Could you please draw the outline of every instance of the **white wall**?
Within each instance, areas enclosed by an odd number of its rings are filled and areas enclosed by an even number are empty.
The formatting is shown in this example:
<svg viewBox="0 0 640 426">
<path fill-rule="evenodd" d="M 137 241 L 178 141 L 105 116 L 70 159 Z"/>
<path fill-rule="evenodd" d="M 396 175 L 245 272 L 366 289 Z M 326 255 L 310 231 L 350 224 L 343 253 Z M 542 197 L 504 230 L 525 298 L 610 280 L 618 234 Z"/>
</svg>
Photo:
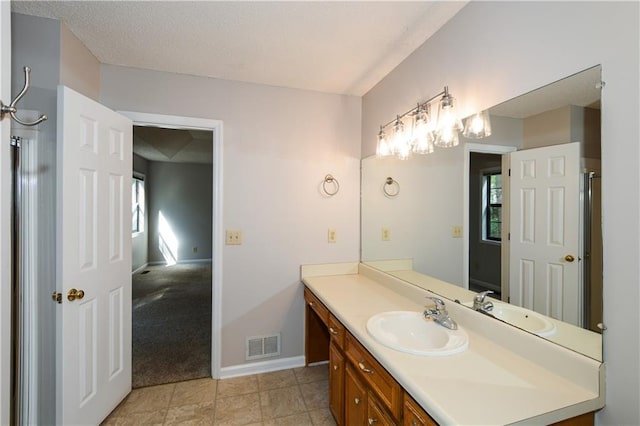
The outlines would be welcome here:
<svg viewBox="0 0 640 426">
<path fill-rule="evenodd" d="M 213 176 L 211 164 L 196 164 L 159 162 L 151 161 L 149 165 L 149 169 L 145 186 L 148 202 L 148 215 L 147 228 L 149 235 L 148 244 L 149 262 L 166 262 L 159 247 L 159 221 L 157 216 L 161 213 L 169 225 L 178 242 L 176 257 L 178 262 L 200 259 L 212 259 L 212 188 Z M 197 252 L 193 253 L 193 247 L 197 247 Z"/>
<path fill-rule="evenodd" d="M 303 356 L 303 301 L 299 273 L 300 264 L 358 260 L 359 256 L 359 176 L 361 99 L 352 97 L 111 66 L 102 66 L 101 102 L 113 109 L 218 119 L 224 121 L 224 229 L 242 229 L 244 242 L 241 246 L 225 246 L 223 255 L 222 328 L 222 368 L 245 363 L 245 337 L 280 331 L 282 335 L 281 357 Z M 330 199 L 319 192 L 319 187 L 326 173 L 332 173 L 340 182 L 340 192 Z M 337 229 L 337 243 L 327 243 L 328 227 Z"/>
<path fill-rule="evenodd" d="M 144 221 L 145 226 L 143 232 L 140 232 L 133 235 L 132 242 L 132 271 L 135 271 L 147 264 L 149 260 L 148 255 L 148 242 L 149 210 L 148 206 L 149 202 L 148 196 L 145 196 Z M 134 153 L 133 156 L 133 171 L 145 176 L 145 187 L 146 185 L 146 177 L 148 174 L 148 161 L 142 157 Z"/>
<path fill-rule="evenodd" d="M 79 39 L 70 31 L 66 25 L 60 24 L 60 83 L 77 91 L 94 100 L 98 100 L 100 91 L 100 63 Z"/>
<path fill-rule="evenodd" d="M 437 33 L 368 93 L 363 97 L 363 155 L 375 153 L 375 136 L 379 126 L 410 106 L 435 94 L 446 84 L 458 99 L 464 116 L 474 111 L 483 109 L 595 65 L 602 64 L 603 80 L 607 83 L 602 94 L 602 137 L 604 268 L 604 322 L 608 329 L 603 335 L 606 367 L 606 406 L 597 416 L 598 423 L 616 425 L 640 424 L 640 387 L 639 370 L 640 340 L 639 245 L 639 175 L 637 165 L 639 159 L 639 39 L 639 2 L 471 2 Z"/>
</svg>

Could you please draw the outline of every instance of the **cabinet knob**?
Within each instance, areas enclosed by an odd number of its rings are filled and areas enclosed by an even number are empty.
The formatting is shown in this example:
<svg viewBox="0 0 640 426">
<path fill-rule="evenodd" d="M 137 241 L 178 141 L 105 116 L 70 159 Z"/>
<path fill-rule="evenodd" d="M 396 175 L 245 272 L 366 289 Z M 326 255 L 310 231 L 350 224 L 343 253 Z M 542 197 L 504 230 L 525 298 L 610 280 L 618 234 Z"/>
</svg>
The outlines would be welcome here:
<svg viewBox="0 0 640 426">
<path fill-rule="evenodd" d="M 411 422 L 411 426 L 418 426 L 418 424 L 415 419 L 412 419 Z"/>
<path fill-rule="evenodd" d="M 334 335 L 338 335 L 339 334 L 338 331 L 336 331 L 333 327 L 329 327 L 329 332 Z"/>
<path fill-rule="evenodd" d="M 336 363 L 333 367 L 333 369 L 337 371 L 338 370 L 338 366 Z"/>
<path fill-rule="evenodd" d="M 314 306 L 314 302 L 309 302 L 309 306 L 313 307 Z"/>
<path fill-rule="evenodd" d="M 355 405 L 359 405 L 360 401 L 361 401 L 360 398 L 356 397 L 355 399 L 354 397 L 354 401 Z"/>
<path fill-rule="evenodd" d="M 370 417 L 368 419 L 368 423 L 369 425 L 373 425 L 378 422 L 378 420 L 374 418 Z"/>
</svg>

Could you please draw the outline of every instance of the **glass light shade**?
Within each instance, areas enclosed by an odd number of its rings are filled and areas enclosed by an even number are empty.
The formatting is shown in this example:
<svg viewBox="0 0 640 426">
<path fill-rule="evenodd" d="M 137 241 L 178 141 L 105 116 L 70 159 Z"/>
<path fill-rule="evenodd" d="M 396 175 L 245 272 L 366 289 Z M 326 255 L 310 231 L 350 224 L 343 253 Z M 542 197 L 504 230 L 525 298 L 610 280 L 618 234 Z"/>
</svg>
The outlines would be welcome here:
<svg viewBox="0 0 640 426">
<path fill-rule="evenodd" d="M 434 144 L 439 147 L 446 148 L 457 146 L 459 142 L 458 130 L 454 128 L 444 128 L 437 132 L 436 138 Z"/>
<path fill-rule="evenodd" d="M 393 139 L 391 145 L 392 153 L 400 159 L 407 159 L 410 154 L 411 150 L 411 144 L 409 134 L 405 131 L 405 127 L 403 121 L 398 117 L 395 122 L 393 126 Z"/>
<path fill-rule="evenodd" d="M 491 135 L 491 126 L 489 114 L 487 110 L 483 110 L 467 118 L 465 123 L 465 127 L 463 132 L 463 136 L 467 138 L 471 138 L 476 139 L 487 137 Z"/>
<path fill-rule="evenodd" d="M 434 139 L 432 133 L 427 133 L 424 137 L 420 138 L 414 140 L 414 143 L 412 149 L 413 153 L 423 155 L 430 154 L 434 152 Z"/>
<path fill-rule="evenodd" d="M 383 128 L 381 127 L 380 131 L 378 134 L 378 139 L 377 143 L 376 154 L 378 158 L 384 158 L 393 155 L 390 144 L 389 140 L 387 138 Z"/>
<path fill-rule="evenodd" d="M 434 151 L 434 147 L 433 143 L 434 141 L 432 125 L 427 112 L 423 107 L 419 107 L 414 119 L 414 129 L 413 136 L 412 151 L 417 154 L 429 154 Z"/>
</svg>

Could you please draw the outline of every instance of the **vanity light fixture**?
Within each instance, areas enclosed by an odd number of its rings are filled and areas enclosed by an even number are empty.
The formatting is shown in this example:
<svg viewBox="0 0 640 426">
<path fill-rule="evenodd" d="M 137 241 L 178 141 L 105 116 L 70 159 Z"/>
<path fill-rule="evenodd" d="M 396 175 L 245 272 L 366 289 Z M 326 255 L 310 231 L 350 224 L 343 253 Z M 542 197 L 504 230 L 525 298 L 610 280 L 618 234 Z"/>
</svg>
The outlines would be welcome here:
<svg viewBox="0 0 640 426">
<path fill-rule="evenodd" d="M 474 114 L 466 119 L 465 126 L 463 133 L 463 137 L 469 138 L 478 139 L 490 136 L 491 134 L 491 125 L 488 110 L 484 110 Z"/>
<path fill-rule="evenodd" d="M 404 113 L 396 116 L 394 120 L 380 126 L 378 137 L 376 153 L 378 158 L 390 157 L 394 156 L 399 159 L 407 159 L 413 154 L 425 155 L 434 152 L 434 146 L 443 147 L 452 147 L 459 144 L 459 132 L 463 130 L 462 120 L 458 116 L 455 106 L 455 100 L 450 94 L 446 85 L 443 91 Z M 477 138 L 488 137 L 491 133 L 488 111 L 482 111 L 466 120 L 470 130 L 465 129 L 464 137 Z M 437 120 L 431 113 L 431 105 L 439 96 Z M 389 127 L 392 129 L 392 139 L 388 139 L 385 129 Z M 481 124 L 471 125 L 477 123 L 471 119 L 479 115 L 482 119 Z M 406 118 L 410 118 L 410 125 L 408 129 L 405 122 Z"/>
</svg>

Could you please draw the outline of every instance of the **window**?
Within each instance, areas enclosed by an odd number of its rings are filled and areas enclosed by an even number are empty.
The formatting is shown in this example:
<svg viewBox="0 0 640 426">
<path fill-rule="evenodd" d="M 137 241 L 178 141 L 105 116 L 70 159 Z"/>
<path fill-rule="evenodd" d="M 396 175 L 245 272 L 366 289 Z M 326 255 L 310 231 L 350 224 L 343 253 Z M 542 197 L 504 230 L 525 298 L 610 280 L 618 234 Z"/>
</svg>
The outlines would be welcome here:
<svg viewBox="0 0 640 426">
<path fill-rule="evenodd" d="M 145 197 L 144 178 L 140 176 L 133 176 L 132 183 L 132 233 L 137 233 L 144 232 L 145 204 Z"/>
<path fill-rule="evenodd" d="M 502 209 L 502 176 L 501 171 L 483 172 L 483 239 L 490 241 L 501 241 Z"/>
</svg>

